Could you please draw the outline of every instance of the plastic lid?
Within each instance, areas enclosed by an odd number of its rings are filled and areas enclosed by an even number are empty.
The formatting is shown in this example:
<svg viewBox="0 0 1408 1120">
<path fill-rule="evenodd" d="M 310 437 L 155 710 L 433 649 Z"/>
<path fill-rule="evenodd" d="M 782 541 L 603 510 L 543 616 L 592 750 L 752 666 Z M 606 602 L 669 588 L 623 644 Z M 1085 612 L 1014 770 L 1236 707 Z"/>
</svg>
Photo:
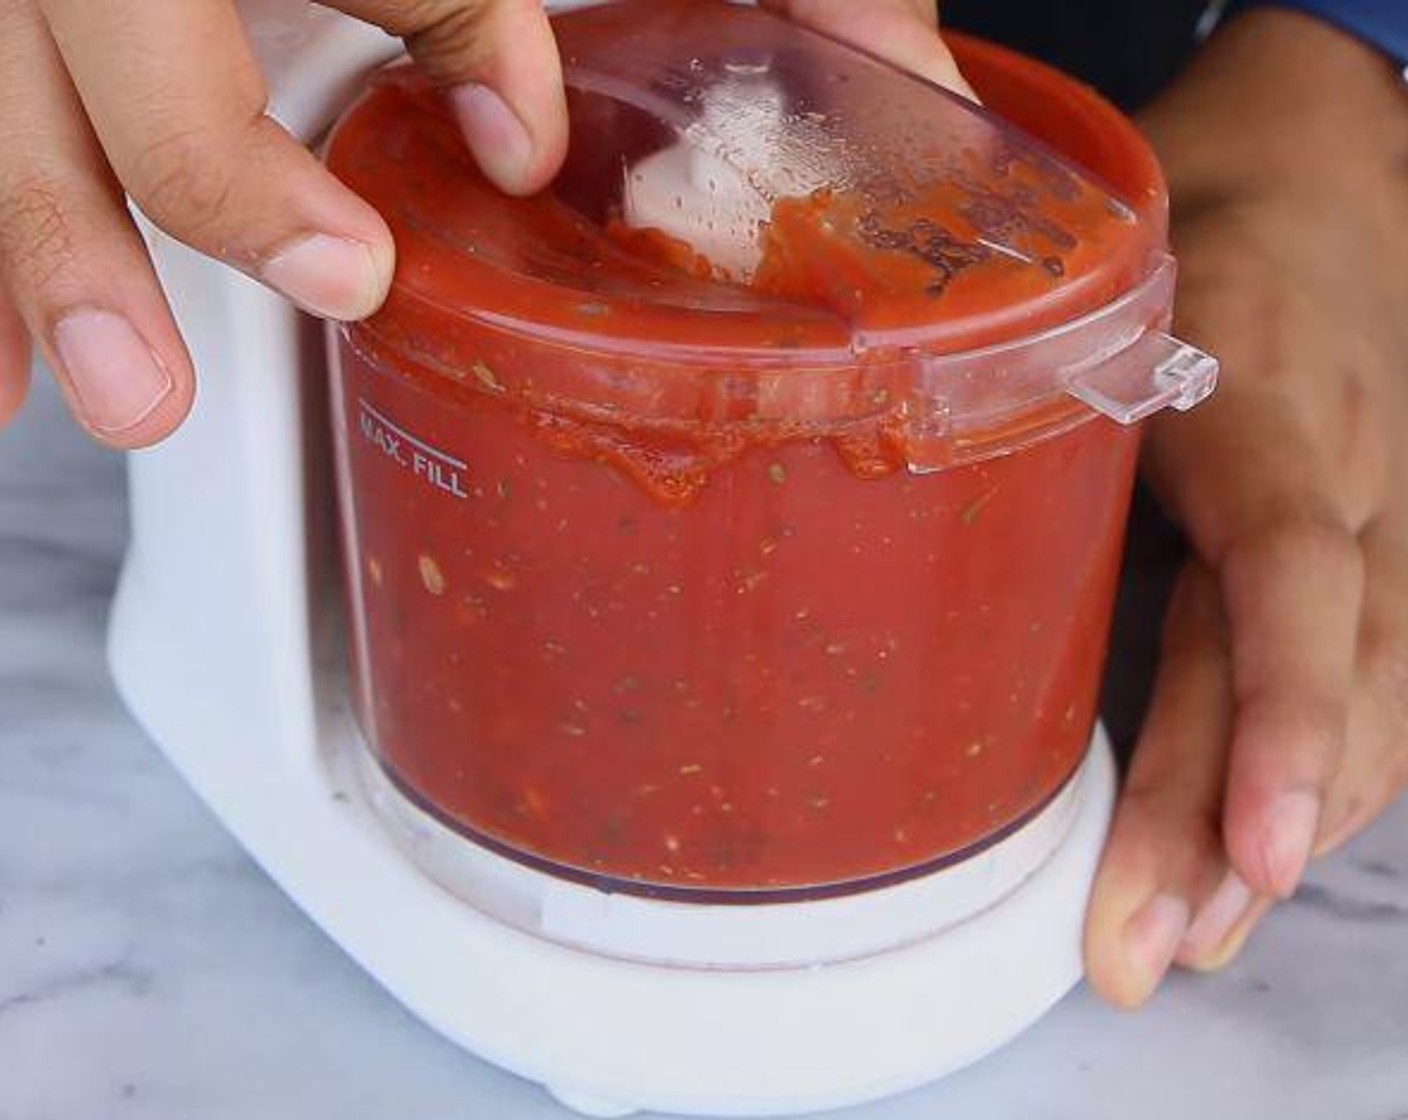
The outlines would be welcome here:
<svg viewBox="0 0 1408 1120">
<path fill-rule="evenodd" d="M 478 359 L 455 340 L 476 325 L 576 353 L 631 357 L 632 378 L 623 378 L 580 360 L 521 377 L 507 353 L 488 388 L 650 422 L 706 417 L 822 424 L 891 412 L 907 433 L 910 466 L 939 465 L 1011 442 L 1010 417 L 1035 410 L 1051 416 L 1021 432 L 1071 422 L 1071 396 L 1127 421 L 1168 402 L 1187 406 L 1210 390 L 1216 364 L 1153 333 L 1167 315 L 1173 274 L 1166 253 L 1162 186 L 1154 169 L 1128 198 L 985 109 L 858 51 L 755 8 L 704 0 L 622 0 L 561 15 L 554 20 L 569 89 L 573 139 L 566 167 L 549 189 L 528 200 L 503 197 L 481 178 L 437 95 L 407 68 L 389 72 L 344 119 L 329 145 L 329 165 L 389 218 L 401 259 L 391 299 L 365 329 L 385 346 L 457 376 Z M 1122 147 L 1154 168 L 1138 135 L 1094 95 L 1062 79 L 1069 117 L 1114 119 Z M 1052 72 L 1008 54 L 1015 68 Z M 720 375 L 682 377 L 682 366 Z"/>
</svg>

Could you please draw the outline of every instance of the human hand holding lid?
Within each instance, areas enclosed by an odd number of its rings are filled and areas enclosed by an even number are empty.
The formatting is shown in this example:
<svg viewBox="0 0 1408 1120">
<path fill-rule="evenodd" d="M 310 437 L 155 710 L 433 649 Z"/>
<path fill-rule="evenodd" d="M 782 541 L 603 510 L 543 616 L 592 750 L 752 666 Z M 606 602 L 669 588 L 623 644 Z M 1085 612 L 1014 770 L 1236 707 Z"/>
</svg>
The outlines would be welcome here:
<svg viewBox="0 0 1408 1120">
<path fill-rule="evenodd" d="M 314 314 L 352 321 L 374 312 L 386 295 L 395 259 L 391 237 L 379 214 L 339 183 L 265 113 L 266 92 L 232 0 L 196 5 L 179 0 L 21 0 L 7 8 L 5 44 L 0 56 L 0 211 L 0 424 L 19 410 L 27 383 L 31 339 L 54 371 L 78 420 L 99 440 L 117 448 L 144 447 L 168 435 L 188 412 L 195 390 L 195 372 L 123 201 L 124 190 L 155 223 L 182 241 L 261 280 Z M 567 125 L 560 66 L 543 6 L 533 0 L 345 0 L 331 5 L 404 38 L 412 55 L 447 95 L 466 139 L 487 175 L 506 191 L 531 193 L 552 178 L 566 150 Z M 947 52 L 933 31 L 933 0 L 873 0 L 860 12 L 844 0 L 773 0 L 772 7 L 945 83 L 964 88 Z M 303 0 L 266 0 L 268 4 L 299 8 Z"/>
</svg>

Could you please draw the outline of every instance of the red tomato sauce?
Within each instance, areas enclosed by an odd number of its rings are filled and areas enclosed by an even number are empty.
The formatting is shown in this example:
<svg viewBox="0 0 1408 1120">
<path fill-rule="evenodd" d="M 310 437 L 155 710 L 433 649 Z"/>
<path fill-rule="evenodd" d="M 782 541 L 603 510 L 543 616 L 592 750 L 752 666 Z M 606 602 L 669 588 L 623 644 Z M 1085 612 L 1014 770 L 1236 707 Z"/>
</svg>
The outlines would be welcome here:
<svg viewBox="0 0 1408 1120">
<path fill-rule="evenodd" d="M 685 246 L 610 235 L 551 197 L 505 200 L 482 183 L 415 85 L 392 79 L 364 98 L 332 139 L 329 165 L 388 215 L 401 251 L 397 288 L 381 314 L 340 334 L 335 396 L 359 722 L 382 767 L 408 796 L 459 832 L 520 860 L 615 889 L 742 898 L 855 887 L 936 867 L 994 840 L 1049 802 L 1081 762 L 1089 741 L 1139 436 L 1062 401 L 981 434 L 1020 451 L 912 474 L 885 398 L 890 383 L 851 353 L 835 308 L 867 286 L 900 299 L 916 287 L 915 255 L 846 250 L 851 279 L 837 298 L 835 255 L 819 270 L 817 223 L 844 213 L 844 197 L 778 208 L 754 290 L 714 283 Z M 1072 253 L 1060 266 L 1097 276 L 1077 294 L 1086 306 L 1052 303 L 1047 322 L 1091 309 L 1134 281 L 1148 245 L 1096 245 L 1087 264 Z M 1002 51 L 960 43 L 980 91 L 990 69 L 1012 94 L 1009 116 L 1059 78 Z M 1126 125 L 1126 141 L 1095 168 L 1152 211 L 1162 203 L 1156 170 Z M 697 368 L 641 356 L 632 339 L 689 340 L 703 308 L 712 309 Z M 989 300 L 1014 300 L 1026 276 L 973 273 Z M 791 374 L 750 382 L 751 372 L 803 352 L 811 356 Z M 464 253 L 515 261 L 517 277 L 464 266 Z M 517 326 L 516 312 L 534 308 L 544 327 L 535 338 Z M 1082 92 L 1080 126 L 1111 110 Z M 986 342 L 991 320 L 952 340 L 958 345 Z M 593 288 L 560 284 L 588 262 Z M 474 318 L 454 313 L 461 306 L 498 309 Z"/>
</svg>

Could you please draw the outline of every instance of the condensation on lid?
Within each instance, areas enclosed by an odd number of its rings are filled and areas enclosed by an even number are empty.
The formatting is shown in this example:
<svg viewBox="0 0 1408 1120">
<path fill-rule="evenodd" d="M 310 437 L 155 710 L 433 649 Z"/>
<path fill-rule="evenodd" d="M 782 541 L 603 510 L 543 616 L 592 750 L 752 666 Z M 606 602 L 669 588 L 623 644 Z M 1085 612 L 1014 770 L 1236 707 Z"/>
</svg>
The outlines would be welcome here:
<svg viewBox="0 0 1408 1120">
<path fill-rule="evenodd" d="M 598 216 L 613 209 L 630 226 L 658 230 L 690 245 L 728 277 L 842 316 L 864 340 L 896 342 L 896 332 L 917 332 L 927 348 L 953 349 L 1030 331 L 1038 318 L 1048 323 L 1096 306 L 1130 284 L 1163 234 L 1161 212 L 1142 213 L 1093 177 L 1002 120 L 944 89 L 757 9 L 677 0 L 637 0 L 588 9 L 558 23 L 567 78 L 579 102 L 604 102 L 618 121 L 605 150 L 628 154 L 614 175 L 567 173 L 572 201 Z"/>
</svg>

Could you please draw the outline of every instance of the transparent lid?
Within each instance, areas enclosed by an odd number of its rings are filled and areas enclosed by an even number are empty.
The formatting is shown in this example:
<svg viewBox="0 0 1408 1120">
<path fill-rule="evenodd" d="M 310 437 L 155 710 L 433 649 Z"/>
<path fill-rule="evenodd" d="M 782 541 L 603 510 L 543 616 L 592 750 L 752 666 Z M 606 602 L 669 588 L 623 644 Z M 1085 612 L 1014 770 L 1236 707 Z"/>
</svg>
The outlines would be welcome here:
<svg viewBox="0 0 1408 1120">
<path fill-rule="evenodd" d="M 826 424 L 884 413 L 908 433 L 911 466 L 940 465 L 1072 421 L 1074 400 L 1129 421 L 1169 402 L 1185 407 L 1210 391 L 1216 364 L 1158 334 L 1172 297 L 1162 185 L 1138 133 L 1092 93 L 1007 51 L 982 56 L 1004 110 L 1036 97 L 1055 133 L 1102 133 L 1108 167 L 1137 167 L 1123 194 L 994 113 L 881 61 L 759 9 L 715 0 L 621 0 L 560 15 L 554 22 L 567 78 L 572 129 L 568 162 L 550 188 L 527 200 L 502 196 L 481 177 L 435 92 L 406 68 L 387 72 L 342 121 L 329 144 L 329 165 L 388 217 L 401 260 L 391 300 L 364 329 L 381 344 L 455 376 L 484 364 L 482 329 L 576 354 L 576 364 L 516 363 L 510 344 L 497 350 L 486 388 L 653 422 L 707 417 Z M 1044 420 L 1012 426 L 1011 417 L 1036 411 Z"/>
</svg>

